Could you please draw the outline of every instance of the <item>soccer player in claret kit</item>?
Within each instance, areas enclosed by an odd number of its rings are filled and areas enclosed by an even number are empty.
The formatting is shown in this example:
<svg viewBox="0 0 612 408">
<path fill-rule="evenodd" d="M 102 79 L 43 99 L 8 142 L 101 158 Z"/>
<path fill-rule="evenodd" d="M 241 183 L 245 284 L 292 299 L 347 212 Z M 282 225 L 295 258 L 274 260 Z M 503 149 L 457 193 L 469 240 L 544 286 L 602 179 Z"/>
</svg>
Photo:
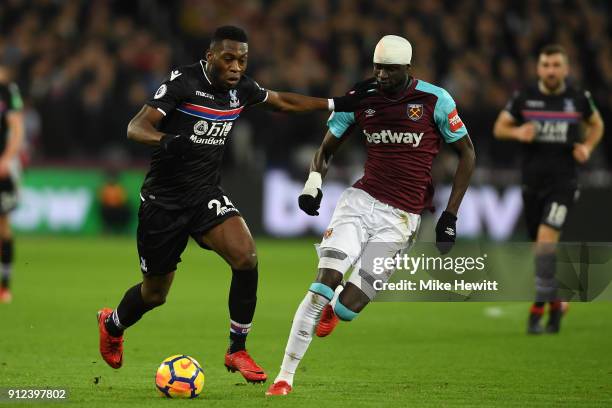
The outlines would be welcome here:
<svg viewBox="0 0 612 408">
<path fill-rule="evenodd" d="M 497 139 L 516 140 L 523 143 L 522 181 L 524 209 L 529 237 L 536 242 L 535 254 L 536 295 L 529 314 L 527 333 L 534 334 L 559 332 L 561 319 L 568 305 L 558 298 L 555 277 L 556 262 L 555 245 L 559 240 L 566 217 L 578 197 L 578 167 L 587 161 L 603 134 L 603 122 L 589 92 L 569 85 L 566 80 L 569 73 L 569 63 L 566 51 L 560 45 L 548 45 L 540 51 L 537 64 L 538 82 L 515 93 L 498 117 L 494 126 L 494 134 Z M 549 316 L 545 329 L 539 324 L 547 301 L 549 305 Z"/>
<path fill-rule="evenodd" d="M 229 296 L 230 344 L 225 357 L 227 370 L 239 371 L 249 383 L 266 381 L 267 375 L 253 360 L 245 349 L 246 336 L 250 331 L 255 309 L 258 274 L 255 245 L 246 224 L 226 193 L 220 187 L 220 168 L 225 142 L 230 135 L 234 122 L 246 107 L 265 103 L 282 111 L 351 110 L 369 90 L 366 84 L 350 95 L 329 99 L 324 99 L 266 90 L 244 74 L 247 64 L 248 45 L 246 33 L 238 27 L 226 26 L 216 29 L 205 60 L 173 70 L 151 99 L 131 121 L 128 127 L 128 137 L 135 141 L 155 146 L 149 171 L 141 189 L 137 243 L 143 281 L 127 290 L 117 309 L 104 308 L 98 312 L 101 357 L 113 368 L 121 368 L 123 357 L 123 331 L 134 324 L 148 311 L 164 303 L 182 253 L 190 236 L 203 248 L 214 250 L 231 266 L 232 274 Z"/>
<path fill-rule="evenodd" d="M 309 215 L 317 215 L 322 197 L 321 186 L 332 156 L 346 139 L 347 131 L 355 125 L 361 129 L 368 150 L 363 177 L 343 193 L 338 202 L 331 221 L 319 247 L 318 275 L 295 313 L 280 372 L 266 395 L 285 395 L 292 391 L 294 374 L 310 343 L 314 332 L 321 338 L 330 334 L 339 320 L 352 321 L 376 295 L 373 279 L 385 282 L 392 275 L 392 270 L 377 275 L 367 263 L 366 254 L 371 246 L 388 258 L 406 250 L 416 237 L 422 211 L 430 208 L 433 195 L 431 168 L 443 140 L 459 153 L 459 161 L 449 202 L 436 225 L 436 241 L 441 253 L 448 253 L 455 240 L 457 213 L 475 164 L 475 153 L 466 129 L 459 116 L 453 98 L 443 89 L 410 76 L 412 45 L 402 37 L 390 35 L 379 40 L 373 55 L 375 81 L 378 85 L 378 93 L 364 98 L 353 112 L 333 113 L 328 122 L 329 129 L 311 164 L 309 177 L 299 198 L 299 207 Z M 345 286 L 341 285 L 343 276 L 352 266 L 353 272 Z"/>
<path fill-rule="evenodd" d="M 10 225 L 9 214 L 17 205 L 17 192 L 20 169 L 19 155 L 24 138 L 25 130 L 23 110 L 23 104 L 17 84 L 10 81 L 10 68 L 0 63 L 0 266 L 1 270 L 0 291 L 0 303 L 9 303 L 12 299 L 12 294 L 10 290 L 10 282 L 13 260 L 13 236 Z"/>
</svg>

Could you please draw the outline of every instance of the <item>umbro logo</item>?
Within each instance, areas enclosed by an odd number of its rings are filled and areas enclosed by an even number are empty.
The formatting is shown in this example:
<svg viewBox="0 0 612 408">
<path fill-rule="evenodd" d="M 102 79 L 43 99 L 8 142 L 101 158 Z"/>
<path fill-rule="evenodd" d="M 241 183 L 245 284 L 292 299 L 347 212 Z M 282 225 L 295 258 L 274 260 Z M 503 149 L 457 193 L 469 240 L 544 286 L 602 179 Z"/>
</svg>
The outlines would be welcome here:
<svg viewBox="0 0 612 408">
<path fill-rule="evenodd" d="M 175 79 L 181 75 L 183 74 L 180 71 L 176 70 L 175 70 L 171 72 L 170 77 L 170 81 L 174 80 Z"/>
<path fill-rule="evenodd" d="M 373 109 L 367 109 L 365 112 L 365 116 L 368 117 L 372 117 L 377 112 Z"/>
<path fill-rule="evenodd" d="M 453 228 L 451 227 L 447 227 L 445 231 L 446 234 L 450 236 L 454 236 L 455 234 L 455 232 Z"/>
</svg>

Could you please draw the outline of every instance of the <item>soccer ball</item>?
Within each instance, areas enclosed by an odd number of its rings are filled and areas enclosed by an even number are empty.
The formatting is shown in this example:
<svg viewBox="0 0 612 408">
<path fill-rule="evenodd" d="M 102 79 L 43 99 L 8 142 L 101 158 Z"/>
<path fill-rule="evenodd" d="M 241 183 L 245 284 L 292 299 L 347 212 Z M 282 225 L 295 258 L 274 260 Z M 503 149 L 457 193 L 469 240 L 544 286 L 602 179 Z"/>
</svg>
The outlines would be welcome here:
<svg viewBox="0 0 612 408">
<path fill-rule="evenodd" d="M 192 357 L 185 355 L 174 355 L 165 359 L 160 365 L 156 374 L 156 386 L 162 395 L 171 398 L 195 398 L 201 393 L 205 382 L 205 378 L 204 373 L 199 363 Z"/>
</svg>

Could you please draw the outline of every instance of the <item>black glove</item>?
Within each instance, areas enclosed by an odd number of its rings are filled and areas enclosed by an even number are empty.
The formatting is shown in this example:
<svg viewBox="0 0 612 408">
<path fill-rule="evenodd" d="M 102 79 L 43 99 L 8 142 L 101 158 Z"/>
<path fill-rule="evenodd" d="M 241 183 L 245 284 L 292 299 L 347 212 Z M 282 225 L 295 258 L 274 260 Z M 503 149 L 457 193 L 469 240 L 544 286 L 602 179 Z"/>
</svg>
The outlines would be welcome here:
<svg viewBox="0 0 612 408">
<path fill-rule="evenodd" d="M 457 217 L 454 215 L 446 211 L 444 211 L 441 215 L 438 221 L 435 229 L 436 233 L 436 246 L 441 254 L 445 254 L 450 251 L 455 242 L 456 236 L 456 223 Z"/>
<path fill-rule="evenodd" d="M 316 196 L 304 192 L 299 196 L 298 201 L 299 206 L 307 215 L 315 216 L 319 215 L 318 208 L 319 210 L 322 199 L 323 193 L 322 195 L 322 190 L 317 188 Z"/>
<path fill-rule="evenodd" d="M 173 156 L 180 157 L 189 151 L 193 147 L 193 143 L 186 136 L 180 135 L 164 134 L 160 140 L 160 146 L 163 151 Z"/>
<path fill-rule="evenodd" d="M 359 106 L 360 101 L 366 97 L 374 94 L 377 90 L 377 83 L 374 77 L 369 79 L 359 82 L 344 96 L 340 97 L 333 97 L 334 105 L 334 111 L 341 112 L 354 112 Z"/>
</svg>

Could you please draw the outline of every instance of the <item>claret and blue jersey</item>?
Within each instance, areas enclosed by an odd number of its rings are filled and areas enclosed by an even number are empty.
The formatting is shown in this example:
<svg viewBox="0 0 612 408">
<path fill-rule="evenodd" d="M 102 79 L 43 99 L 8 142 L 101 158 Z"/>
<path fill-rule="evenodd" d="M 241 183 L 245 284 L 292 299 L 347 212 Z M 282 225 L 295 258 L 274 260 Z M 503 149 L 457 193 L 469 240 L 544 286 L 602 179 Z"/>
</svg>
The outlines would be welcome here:
<svg viewBox="0 0 612 408">
<path fill-rule="evenodd" d="M 418 214 L 430 207 L 434 189 L 432 184 L 431 171 L 433 161 L 439 150 L 441 142 L 452 143 L 467 135 L 467 131 L 458 114 L 454 100 L 445 89 L 414 78 L 403 94 L 391 99 L 378 93 L 363 100 L 359 109 L 354 112 L 332 114 L 328 122 L 329 131 L 336 137 L 342 138 L 352 126 L 358 126 L 362 132 L 367 150 L 367 159 L 365 164 L 363 177 L 355 183 L 354 187 L 362 189 L 377 199 L 400 209 Z"/>
</svg>

